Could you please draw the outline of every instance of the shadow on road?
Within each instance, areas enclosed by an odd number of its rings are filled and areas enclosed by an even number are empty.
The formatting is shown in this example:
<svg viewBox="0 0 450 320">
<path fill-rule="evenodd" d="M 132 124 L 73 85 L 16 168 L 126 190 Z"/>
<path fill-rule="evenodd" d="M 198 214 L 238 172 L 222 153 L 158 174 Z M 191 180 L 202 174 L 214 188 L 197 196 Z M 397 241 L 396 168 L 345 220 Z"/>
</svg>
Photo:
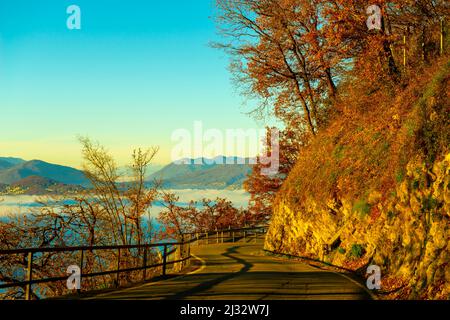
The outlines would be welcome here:
<svg viewBox="0 0 450 320">
<path fill-rule="evenodd" d="M 180 300 L 185 299 L 231 300 L 235 299 L 246 300 L 277 299 L 289 300 L 294 299 L 370 299 L 371 297 L 363 287 L 336 273 L 318 269 L 293 261 L 279 261 L 266 256 L 254 255 L 254 248 L 243 245 L 234 244 L 230 247 L 220 246 L 203 251 L 201 256 L 207 263 L 205 269 L 194 273 L 177 276 L 166 277 L 164 281 L 147 284 L 104 294 L 101 298 L 114 300 L 131 299 L 135 300 L 148 299 Z"/>
<path fill-rule="evenodd" d="M 235 277 L 245 273 L 249 271 L 253 265 L 247 261 L 231 254 L 236 253 L 239 246 L 234 246 L 227 249 L 227 250 L 221 255 L 234 260 L 244 266 L 238 271 L 233 273 L 226 274 L 223 276 L 207 281 L 187 290 L 177 293 L 171 296 L 165 299 L 170 299 L 179 300 L 191 295 L 208 290 L 221 283 L 222 282 L 229 280 Z"/>
</svg>

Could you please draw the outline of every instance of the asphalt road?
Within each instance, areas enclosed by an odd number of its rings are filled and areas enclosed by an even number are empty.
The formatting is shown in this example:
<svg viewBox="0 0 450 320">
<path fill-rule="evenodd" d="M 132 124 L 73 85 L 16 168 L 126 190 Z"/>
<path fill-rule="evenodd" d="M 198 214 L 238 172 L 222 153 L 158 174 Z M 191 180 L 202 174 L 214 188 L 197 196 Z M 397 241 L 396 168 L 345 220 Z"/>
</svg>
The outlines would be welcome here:
<svg viewBox="0 0 450 320">
<path fill-rule="evenodd" d="M 247 244 L 241 242 L 194 247 L 190 250 L 197 258 L 191 271 L 184 275 L 171 277 L 167 279 L 94 295 L 86 299 L 131 299 L 135 300 L 148 299 L 242 300 L 270 300 L 329 299 L 336 300 L 371 299 L 369 295 L 362 285 L 341 274 L 324 270 L 296 261 L 266 256 L 261 253 L 262 244 Z"/>
</svg>

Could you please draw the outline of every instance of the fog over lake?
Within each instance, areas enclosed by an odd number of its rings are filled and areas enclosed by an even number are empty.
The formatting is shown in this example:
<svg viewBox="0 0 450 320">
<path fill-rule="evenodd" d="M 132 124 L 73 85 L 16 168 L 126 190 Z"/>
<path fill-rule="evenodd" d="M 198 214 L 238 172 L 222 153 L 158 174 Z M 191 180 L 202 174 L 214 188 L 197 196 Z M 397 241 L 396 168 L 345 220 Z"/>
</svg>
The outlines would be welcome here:
<svg viewBox="0 0 450 320">
<path fill-rule="evenodd" d="M 205 198 L 213 200 L 218 197 L 225 198 L 233 202 L 234 206 L 238 208 L 247 206 L 249 198 L 249 194 L 244 190 L 209 190 L 187 189 L 183 189 L 179 190 L 165 190 L 168 191 L 172 191 L 180 197 L 180 205 L 186 205 L 190 200 L 199 201 Z M 35 207 L 39 207 L 39 204 L 35 202 L 40 199 L 45 199 L 45 196 L 40 196 L 20 195 L 18 196 L 0 196 L 0 208 L 0 216 L 17 215 L 17 214 L 21 215 L 29 213 L 31 208 Z M 164 208 L 156 201 L 150 210 L 150 211 L 152 217 L 154 217 Z"/>
</svg>

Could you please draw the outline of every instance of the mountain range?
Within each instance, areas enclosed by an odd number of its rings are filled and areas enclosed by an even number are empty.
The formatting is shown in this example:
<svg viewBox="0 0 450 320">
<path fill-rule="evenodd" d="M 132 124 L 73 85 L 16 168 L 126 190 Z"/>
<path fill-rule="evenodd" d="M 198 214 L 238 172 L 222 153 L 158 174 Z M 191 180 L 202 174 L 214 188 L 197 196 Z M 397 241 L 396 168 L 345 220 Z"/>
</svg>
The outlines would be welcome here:
<svg viewBox="0 0 450 320">
<path fill-rule="evenodd" d="M 154 181 L 162 181 L 162 188 L 181 189 L 242 189 L 243 184 L 251 170 L 251 163 L 253 159 L 249 158 L 229 157 L 220 156 L 212 159 L 205 158 L 189 159 L 184 159 L 171 163 L 152 175 L 148 178 L 149 183 L 154 183 Z"/>
<path fill-rule="evenodd" d="M 10 184 L 31 176 L 37 176 L 56 181 L 60 183 L 71 185 L 79 185 L 85 187 L 89 186 L 89 181 L 85 176 L 83 172 L 77 169 L 71 167 L 48 163 L 40 160 L 36 160 L 26 161 L 22 159 L 12 158 L 0 158 L 0 183 L 6 184 Z"/>
<path fill-rule="evenodd" d="M 242 189 L 243 183 L 250 171 L 252 159 L 248 158 L 228 157 L 221 157 L 211 158 L 184 159 L 168 164 L 150 175 L 147 179 L 147 185 L 151 185 L 160 180 L 163 188 L 180 189 Z M 53 164 L 39 160 L 27 161 L 19 158 L 5 157 L 0 157 L 0 193 L 11 193 L 15 190 L 27 194 L 38 194 L 70 192 L 90 187 L 90 183 L 82 171 L 71 167 Z"/>
</svg>

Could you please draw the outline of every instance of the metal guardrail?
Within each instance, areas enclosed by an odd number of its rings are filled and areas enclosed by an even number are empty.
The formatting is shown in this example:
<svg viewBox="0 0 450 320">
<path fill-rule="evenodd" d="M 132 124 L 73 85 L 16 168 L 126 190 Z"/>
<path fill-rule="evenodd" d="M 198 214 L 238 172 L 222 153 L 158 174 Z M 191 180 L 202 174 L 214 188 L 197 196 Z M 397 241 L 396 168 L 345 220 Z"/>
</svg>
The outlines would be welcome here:
<svg viewBox="0 0 450 320">
<path fill-rule="evenodd" d="M 0 284 L 0 289 L 15 287 L 25 287 L 25 299 L 30 301 L 32 293 L 32 285 L 35 284 L 67 280 L 68 276 L 63 276 L 38 279 L 33 279 L 33 259 L 36 253 L 53 252 L 80 252 L 80 260 L 79 264 L 81 269 L 80 278 L 91 277 L 113 274 L 116 274 L 116 286 L 119 286 L 119 279 L 120 273 L 126 272 L 143 270 L 143 279 L 146 279 L 146 270 L 151 268 L 162 267 L 162 275 L 166 275 L 167 265 L 183 262 L 189 259 L 190 256 L 177 260 L 168 262 L 166 258 L 176 250 L 169 250 L 172 246 L 183 245 L 187 243 L 181 242 L 168 242 L 166 243 L 145 244 L 137 245 L 120 245 L 98 246 L 57 247 L 31 248 L 4 250 L 0 250 L 0 255 L 24 254 L 27 262 L 26 281 L 16 281 L 16 282 Z M 99 272 L 87 273 L 83 273 L 84 255 L 85 251 L 98 251 L 101 250 L 117 250 L 117 266 L 115 270 L 111 270 Z M 143 263 L 141 267 L 125 268 L 120 268 L 121 260 L 121 253 L 127 249 L 139 249 L 143 250 Z M 162 263 L 147 265 L 147 255 L 149 248 L 162 247 Z"/>
<path fill-rule="evenodd" d="M 258 226 L 235 229 L 229 229 L 200 232 L 193 232 L 183 234 L 180 242 L 170 242 L 149 244 L 131 245 L 86 246 L 31 248 L 0 250 L 0 255 L 24 254 L 27 262 L 26 280 L 0 284 L 0 289 L 15 287 L 25 287 L 25 299 L 30 301 L 32 294 L 32 285 L 36 284 L 68 280 L 68 275 L 39 279 L 33 279 L 33 258 L 36 253 L 53 252 L 80 252 L 80 278 L 93 277 L 112 274 L 116 274 L 115 286 L 119 286 L 119 277 L 121 273 L 143 270 L 143 280 L 147 279 L 145 270 L 162 266 L 162 275 L 165 276 L 167 272 L 167 266 L 191 260 L 190 248 L 190 244 L 196 241 L 198 246 L 202 240 L 208 245 L 212 239 L 214 243 L 224 243 L 225 238 L 233 242 L 240 239 L 252 239 L 256 242 L 259 234 L 266 233 L 267 226 Z M 83 273 L 84 255 L 85 251 L 97 251 L 100 250 L 117 250 L 117 267 L 113 270 L 89 273 Z M 143 261 L 142 266 L 120 269 L 121 259 L 121 251 L 127 249 L 139 249 L 143 250 Z M 162 248 L 162 262 L 157 264 L 147 265 L 147 255 L 150 248 Z M 168 261 L 168 257 L 176 251 L 176 249 L 169 250 L 170 247 L 187 245 L 187 256 L 177 260 L 172 261 Z M 185 241 L 186 235 L 188 239 Z"/>
<path fill-rule="evenodd" d="M 216 230 L 212 231 L 185 233 L 190 237 L 189 242 L 197 242 L 197 245 L 200 245 L 202 240 L 206 244 L 215 244 L 224 243 L 225 239 L 235 242 L 236 240 L 245 239 L 254 239 L 255 243 L 257 241 L 259 234 L 265 234 L 268 227 L 266 224 L 262 226 L 250 227 L 241 228 Z"/>
</svg>

